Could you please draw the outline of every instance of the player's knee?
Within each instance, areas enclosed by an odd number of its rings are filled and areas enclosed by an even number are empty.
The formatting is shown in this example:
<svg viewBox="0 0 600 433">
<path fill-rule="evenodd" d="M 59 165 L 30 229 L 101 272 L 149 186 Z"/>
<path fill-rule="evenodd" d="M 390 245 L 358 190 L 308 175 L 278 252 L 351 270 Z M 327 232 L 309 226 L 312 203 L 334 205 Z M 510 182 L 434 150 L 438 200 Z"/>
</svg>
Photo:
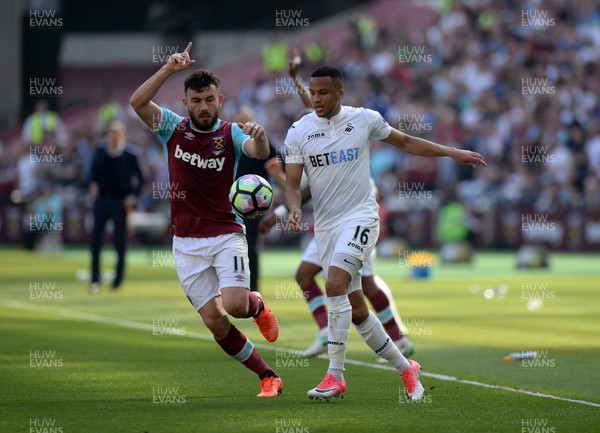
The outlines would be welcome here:
<svg viewBox="0 0 600 433">
<path fill-rule="evenodd" d="M 341 296 L 347 292 L 347 287 L 342 280 L 338 279 L 328 279 L 325 286 L 326 290 L 327 297 L 337 296 Z"/>
</svg>

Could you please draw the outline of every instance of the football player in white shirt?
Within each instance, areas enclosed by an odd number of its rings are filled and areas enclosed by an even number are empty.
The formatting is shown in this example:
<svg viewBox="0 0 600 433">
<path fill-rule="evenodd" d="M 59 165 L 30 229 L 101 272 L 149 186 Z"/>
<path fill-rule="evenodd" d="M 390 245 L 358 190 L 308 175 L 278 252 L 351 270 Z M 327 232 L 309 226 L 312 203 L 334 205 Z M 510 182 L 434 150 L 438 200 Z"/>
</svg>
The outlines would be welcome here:
<svg viewBox="0 0 600 433">
<path fill-rule="evenodd" d="M 296 271 L 295 279 L 303 293 L 305 299 L 312 315 L 319 328 L 319 332 L 313 344 L 301 354 L 306 357 L 313 357 L 328 352 L 328 339 L 327 332 L 328 315 L 326 305 L 326 297 L 316 281 L 316 277 L 322 270 L 320 259 L 314 237 L 305 249 L 301 262 Z M 372 305 L 375 312 L 391 339 L 405 357 L 410 357 L 414 351 L 412 341 L 402 333 L 400 316 L 390 289 L 382 278 L 374 273 L 374 261 L 376 254 L 374 249 L 372 254 L 368 257 L 361 270 L 361 289 Z M 288 217 L 288 212 L 285 205 L 281 205 L 274 211 L 262 218 L 259 224 L 259 230 L 262 234 L 267 232 L 281 220 Z M 285 188 L 285 175 L 280 157 L 275 157 L 265 162 L 265 167 L 270 176 L 283 188 Z M 308 183 L 304 174 L 301 181 L 301 187 L 303 194 Z M 371 177 L 371 187 L 375 189 L 377 200 L 379 196 L 378 189 Z M 387 362 L 382 358 L 377 359 L 381 362 Z M 307 194 L 307 201 L 311 196 Z"/>
<path fill-rule="evenodd" d="M 377 241 L 379 229 L 378 207 L 373 190 L 370 186 L 369 145 L 371 137 L 386 142 L 408 153 L 428 157 L 448 156 L 461 164 L 473 167 L 486 164 L 483 157 L 475 152 L 448 147 L 406 134 L 388 125 L 380 114 L 368 109 L 343 106 L 343 74 L 336 67 L 322 66 L 312 72 L 309 91 L 315 112 L 306 115 L 292 125 L 286 138 L 286 183 L 285 198 L 290 214 L 290 223 L 293 230 L 301 231 L 301 202 L 300 181 L 303 169 L 308 179 L 314 205 L 315 237 L 326 280 L 326 292 L 329 304 L 328 321 L 328 346 L 329 368 L 320 384 L 308 391 L 309 398 L 327 399 L 343 396 L 347 388 L 343 373 L 350 323 L 353 322 L 358 332 L 374 352 L 391 363 L 399 372 L 409 399 L 417 400 L 423 397 L 424 389 L 419 380 L 420 365 L 415 361 L 406 359 L 391 341 L 374 314 L 368 310 L 360 285 L 360 269 Z"/>
</svg>

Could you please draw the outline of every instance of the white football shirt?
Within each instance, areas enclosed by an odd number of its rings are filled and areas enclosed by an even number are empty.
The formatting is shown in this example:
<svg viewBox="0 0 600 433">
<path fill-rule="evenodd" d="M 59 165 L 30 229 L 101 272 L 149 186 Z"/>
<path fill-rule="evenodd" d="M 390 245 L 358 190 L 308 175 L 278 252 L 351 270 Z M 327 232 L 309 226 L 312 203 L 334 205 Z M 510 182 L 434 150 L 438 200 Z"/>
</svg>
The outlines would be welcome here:
<svg viewBox="0 0 600 433">
<path fill-rule="evenodd" d="M 286 163 L 301 164 L 308 179 L 314 207 L 315 231 L 328 230 L 348 221 L 366 218 L 378 219 L 378 206 L 375 199 L 375 194 L 370 182 L 370 138 L 382 140 L 388 137 L 391 132 L 391 128 L 379 113 L 368 109 L 342 106 L 340 112 L 330 119 L 320 118 L 313 112 L 304 116 L 292 125 L 286 137 Z"/>
</svg>

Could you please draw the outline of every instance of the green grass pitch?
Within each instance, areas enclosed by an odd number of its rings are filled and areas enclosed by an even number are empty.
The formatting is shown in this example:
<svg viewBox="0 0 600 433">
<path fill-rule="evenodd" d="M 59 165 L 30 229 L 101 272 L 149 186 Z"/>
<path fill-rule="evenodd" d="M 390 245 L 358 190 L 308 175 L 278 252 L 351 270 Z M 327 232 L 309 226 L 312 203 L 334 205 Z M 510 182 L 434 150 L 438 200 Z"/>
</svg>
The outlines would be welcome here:
<svg viewBox="0 0 600 433">
<path fill-rule="evenodd" d="M 411 280 L 397 259 L 377 259 L 376 271 L 389 285 L 417 349 L 414 358 L 422 364 L 426 397 L 421 403 L 406 403 L 398 375 L 380 364 L 355 331 L 351 332 L 346 370 L 347 396 L 327 403 L 308 400 L 305 392 L 320 381 L 327 367 L 326 359 L 302 359 L 292 350 L 305 349 L 318 331 L 292 278 L 300 257 L 300 251 L 265 251 L 262 256 L 262 290 L 279 319 L 281 336 L 275 344 L 266 343 L 251 320 L 234 320 L 285 382 L 283 396 L 272 399 L 256 399 L 259 390 L 257 377 L 222 352 L 214 342 L 182 292 L 165 248 L 130 251 L 127 278 L 121 291 L 113 294 L 106 288 L 97 296 L 88 295 L 86 283 L 76 278 L 78 271 L 88 271 L 89 253 L 77 248 L 52 256 L 7 248 L 0 251 L 0 360 L 0 432 L 131 432 L 270 432 L 274 433 L 361 432 L 600 432 L 600 256 L 552 253 L 550 270 L 516 270 L 514 253 L 478 253 L 472 266 L 435 266 L 429 280 Z M 537 360 L 504 363 L 501 358 L 511 352 L 538 350 Z M 508 290 L 505 296 L 486 299 L 484 290 L 504 285 Z M 103 268 L 111 269 L 115 256 L 109 252 L 103 254 Z M 543 300 L 533 304 L 528 310 L 528 298 Z"/>
</svg>

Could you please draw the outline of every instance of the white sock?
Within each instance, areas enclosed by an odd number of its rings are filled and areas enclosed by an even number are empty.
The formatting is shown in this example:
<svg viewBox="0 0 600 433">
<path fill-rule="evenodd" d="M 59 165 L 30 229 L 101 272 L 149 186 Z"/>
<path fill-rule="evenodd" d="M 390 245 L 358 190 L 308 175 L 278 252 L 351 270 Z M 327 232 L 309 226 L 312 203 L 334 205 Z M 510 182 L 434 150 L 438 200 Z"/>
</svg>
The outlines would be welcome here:
<svg viewBox="0 0 600 433">
<path fill-rule="evenodd" d="M 359 325 L 354 326 L 366 343 L 377 355 L 391 363 L 398 372 L 402 372 L 410 367 L 410 364 L 391 340 L 385 331 L 381 323 L 373 312 L 369 310 L 369 316 L 364 322 Z"/>
<path fill-rule="evenodd" d="M 345 361 L 346 349 L 352 316 L 352 308 L 347 295 L 343 295 L 328 298 L 328 356 L 330 361 L 329 366 L 328 373 L 334 375 L 338 381 L 343 381 L 343 369 Z"/>
</svg>

